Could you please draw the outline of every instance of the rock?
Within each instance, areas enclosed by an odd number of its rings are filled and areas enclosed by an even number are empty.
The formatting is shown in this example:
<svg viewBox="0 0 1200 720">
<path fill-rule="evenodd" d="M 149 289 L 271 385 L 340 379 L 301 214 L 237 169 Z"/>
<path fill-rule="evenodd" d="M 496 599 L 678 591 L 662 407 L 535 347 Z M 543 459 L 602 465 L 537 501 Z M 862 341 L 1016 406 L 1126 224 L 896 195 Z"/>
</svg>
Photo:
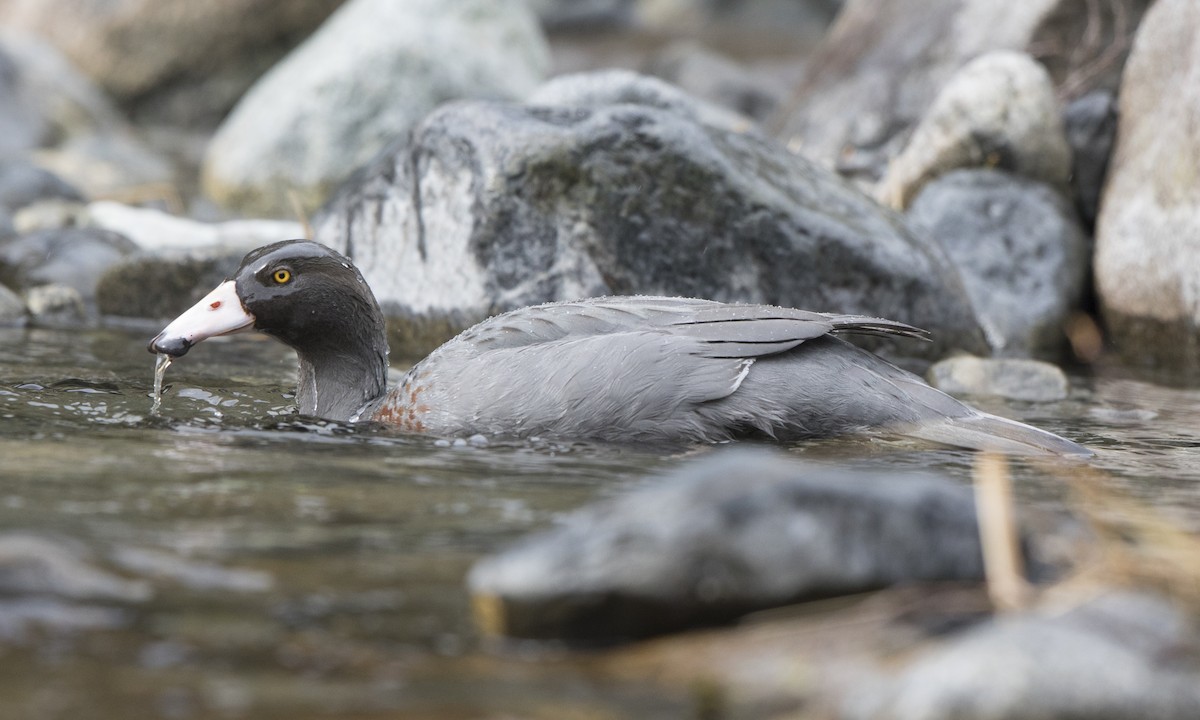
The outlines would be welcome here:
<svg viewBox="0 0 1200 720">
<path fill-rule="evenodd" d="M 34 322 L 39 325 L 75 325 L 86 321 L 89 315 L 87 304 L 78 289 L 71 286 L 58 283 L 50 283 L 29 288 L 25 294 L 27 306 Z"/>
<path fill-rule="evenodd" d="M 731 618 L 758 609 L 918 581 L 974 581 L 982 578 L 982 561 L 971 492 L 948 480 L 925 476 L 857 474 L 822 466 L 801 464 L 760 450 L 741 449 L 707 457 L 678 470 L 670 478 L 574 513 L 555 528 L 530 536 L 511 548 L 478 562 L 467 578 L 484 631 L 512 636 L 610 640 L 648 635 Z"/>
<path fill-rule="evenodd" d="M 1065 718 L 1187 720 L 1200 716 L 1200 677 L 1195 662 L 1200 645 L 1195 629 L 1178 609 L 1154 595 L 1129 591 L 1111 591 L 1065 612 L 1057 608 L 1000 618 L 945 640 L 906 663 L 890 682 L 873 681 L 847 690 L 840 717 L 850 720 L 988 720 L 1034 718 Z"/>
<path fill-rule="evenodd" d="M 1117 123 L 1117 101 L 1113 92 L 1105 90 L 1097 90 L 1074 101 L 1067 106 L 1063 114 L 1064 127 L 1068 143 L 1072 148 L 1073 165 L 1071 184 L 1076 206 L 1086 227 L 1092 228 L 1096 219 L 1109 161 L 1116 135 Z"/>
<path fill-rule="evenodd" d="M 16 233 L 12 218 L 4 207 L 0 207 L 0 242 L 15 235 Z"/>
<path fill-rule="evenodd" d="M 39 200 L 55 199 L 79 202 L 84 200 L 82 194 L 74 187 L 51 172 L 26 161 L 0 161 L 0 207 L 14 212 Z"/>
<path fill-rule="evenodd" d="M 986 167 L 1003 169 L 1065 190 L 1071 170 L 1071 158 L 1056 97 L 1047 72 L 1024 53 L 1002 51 L 986 54 L 967 64 L 948 81 L 900 154 L 890 163 L 879 193 L 881 201 L 900 210 L 906 208 L 925 183 L 955 168 Z"/>
<path fill-rule="evenodd" d="M 48 168 L 87 195 L 111 194 L 137 187 L 171 181 L 171 166 L 138 140 L 127 123 L 106 97 L 50 46 L 30 36 L 4 32 L 0 36 L 0 53 L 11 61 L 15 100 L 33 128 L 14 147 L 10 141 L 8 155 L 32 153 L 37 163 Z M 0 119 L 7 112 L 0 107 Z M 76 27 L 72 22 L 63 26 Z"/>
<path fill-rule="evenodd" d="M 629 24 L 633 18 L 633 6 L 637 0 L 529 0 L 528 4 L 537 16 L 543 27 L 550 31 L 593 31 L 599 29 L 619 27 Z"/>
<path fill-rule="evenodd" d="M 292 0 L 282 3 L 269 0 L 226 0 L 216 3 L 197 3 L 184 0 L 12 0 L 0 5 L 0 25 L 30 31 L 45 37 L 140 120 L 214 126 L 252 82 L 321 23 L 342 0 Z"/>
<path fill-rule="evenodd" d="M 151 588 L 143 581 L 125 579 L 94 567 L 81 549 L 70 544 L 30 535 L 10 532 L 0 536 L 0 593 L 6 596 L 19 595 L 54 596 L 77 599 L 101 599 L 128 602 L 144 601 L 151 596 Z"/>
<path fill-rule="evenodd" d="M 694 96 L 703 99 L 757 121 L 765 120 L 783 103 L 784 93 L 768 84 L 730 59 L 707 49 L 698 43 L 682 41 L 670 45 L 653 58 L 646 68 L 647 72 L 679 87 Z"/>
<path fill-rule="evenodd" d="M 788 153 L 763 136 L 698 122 L 688 113 L 661 109 L 656 95 L 650 105 L 623 103 L 590 107 L 461 102 L 437 110 L 413 132 L 349 181 L 314 220 L 314 238 L 353 257 L 394 323 L 428 347 L 495 312 L 542 302 L 608 294 L 662 294 L 778 304 L 817 310 L 866 313 L 899 319 L 935 331 L 934 344 L 903 344 L 903 353 L 942 356 L 952 347 L 984 348 L 962 284 L 940 247 L 911 233 L 901 220 L 830 173 Z"/>
<path fill-rule="evenodd" d="M 634 105 L 664 110 L 693 122 L 732 132 L 742 133 L 754 128 L 754 123 L 747 117 L 693 96 L 664 81 L 631 71 L 615 69 L 558 76 L 540 86 L 527 97 L 527 105 L 581 109 L 599 109 L 614 105 Z"/>
<path fill-rule="evenodd" d="M 281 240 L 307 237 L 307 230 L 299 223 L 286 221 L 249 219 L 212 223 L 199 222 L 151 209 L 134 207 L 113 202 L 99 201 L 87 205 L 85 222 L 89 225 L 117 232 L 131 239 L 143 250 L 226 250 L 244 253 L 256 247 Z"/>
<path fill-rule="evenodd" d="M 52 283 L 70 286 L 89 305 L 94 302 L 98 278 L 107 269 L 135 250 L 137 246 L 128 239 L 116 233 L 98 229 L 69 229 L 39 231 L 20 236 L 0 246 L 0 280 L 11 287 L 25 289 Z"/>
<path fill-rule="evenodd" d="M 22 326 L 26 323 L 28 311 L 22 299 L 14 292 L 0 283 L 0 327 Z"/>
<path fill-rule="evenodd" d="M 350 0 L 304 43 L 254 85 L 220 127 L 205 156 L 204 189 L 219 203 L 253 214 L 289 216 L 295 211 L 288 194 L 294 192 L 303 208 L 317 208 L 333 187 L 397 136 L 404 133 L 441 102 L 462 97 L 515 98 L 533 89 L 548 67 L 547 47 L 533 16 L 523 5 L 485 0 L 412 0 L 401 4 L 387 0 Z"/>
<path fill-rule="evenodd" d="M 1116 0 L 1099 4 L 1074 0 L 1028 0 L 1015 4 L 984 0 L 847 0 L 829 32 L 811 57 L 806 74 L 787 109 L 772 124 L 781 128 L 781 137 L 791 149 L 871 185 L 880 178 L 890 159 L 901 150 L 914 124 L 924 116 L 943 87 L 958 70 L 977 57 L 994 50 L 1026 51 L 1047 67 L 1057 92 L 1070 100 L 1098 88 L 1116 89 L 1129 40 L 1150 0 Z"/>
<path fill-rule="evenodd" d="M 99 278 L 96 289 L 97 309 L 103 315 L 142 318 L 167 319 L 173 318 L 197 302 L 221 282 L 234 275 L 244 255 L 244 250 L 217 247 L 209 249 L 149 251 L 136 253 L 106 270 Z"/>
<path fill-rule="evenodd" d="M 958 267 L 993 354 L 1057 358 L 1068 348 L 1064 327 L 1071 314 L 1081 305 L 1090 254 L 1087 239 L 1069 203 L 1057 192 L 1046 185 L 993 170 L 960 170 L 945 175 L 925 186 L 907 216 L 912 230 L 940 244 Z"/>
<path fill-rule="evenodd" d="M 972 356 L 956 356 L 934 364 L 927 373 L 927 380 L 934 386 L 952 395 L 996 396 L 1014 400 L 1047 402 L 1065 399 L 1068 393 L 1068 381 L 1062 370 L 1055 365 L 1037 360 L 980 358 Z"/>
<path fill-rule="evenodd" d="M 1200 4 L 1186 0 L 1159 0 L 1147 13 L 1131 53 L 1120 97 L 1120 122 L 1097 225 L 1095 279 L 1103 315 L 1116 348 L 1129 362 L 1175 369 L 1193 378 L 1200 377 L 1196 360 L 1200 355 L 1200 197 L 1200 174 L 1196 173 L 1200 156 L 1200 127 L 1196 122 L 1196 98 L 1200 92 L 1200 38 L 1194 30 L 1200 26 Z"/>
<path fill-rule="evenodd" d="M 78 201 L 57 199 L 37 200 L 14 213 L 13 223 L 16 233 L 25 234 L 43 230 L 55 230 L 72 228 L 87 224 L 86 205 Z"/>
</svg>

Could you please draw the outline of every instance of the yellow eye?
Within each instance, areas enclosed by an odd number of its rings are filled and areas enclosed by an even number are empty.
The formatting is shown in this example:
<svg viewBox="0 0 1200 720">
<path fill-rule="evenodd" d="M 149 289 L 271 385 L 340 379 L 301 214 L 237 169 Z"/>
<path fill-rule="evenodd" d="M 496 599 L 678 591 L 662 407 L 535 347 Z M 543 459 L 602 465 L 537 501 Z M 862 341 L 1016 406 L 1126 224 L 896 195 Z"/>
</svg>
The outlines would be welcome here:
<svg viewBox="0 0 1200 720">
<path fill-rule="evenodd" d="M 292 279 L 292 275 L 290 271 L 286 269 L 277 269 L 272 276 L 273 280 L 278 284 L 286 284 Z"/>
</svg>

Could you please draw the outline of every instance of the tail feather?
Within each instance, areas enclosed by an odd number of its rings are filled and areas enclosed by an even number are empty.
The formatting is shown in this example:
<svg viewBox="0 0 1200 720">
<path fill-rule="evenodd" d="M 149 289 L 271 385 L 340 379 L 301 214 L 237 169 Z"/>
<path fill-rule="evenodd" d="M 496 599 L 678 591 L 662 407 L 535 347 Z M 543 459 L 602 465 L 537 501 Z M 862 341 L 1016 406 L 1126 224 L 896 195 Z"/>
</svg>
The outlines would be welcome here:
<svg viewBox="0 0 1200 720">
<path fill-rule="evenodd" d="M 975 413 L 970 415 L 933 420 L 900 429 L 903 434 L 920 439 L 972 449 L 1024 455 L 1043 454 L 1070 455 L 1084 457 L 1092 455 L 1091 451 L 1075 442 L 1046 431 L 1015 421 L 984 413 Z"/>
</svg>

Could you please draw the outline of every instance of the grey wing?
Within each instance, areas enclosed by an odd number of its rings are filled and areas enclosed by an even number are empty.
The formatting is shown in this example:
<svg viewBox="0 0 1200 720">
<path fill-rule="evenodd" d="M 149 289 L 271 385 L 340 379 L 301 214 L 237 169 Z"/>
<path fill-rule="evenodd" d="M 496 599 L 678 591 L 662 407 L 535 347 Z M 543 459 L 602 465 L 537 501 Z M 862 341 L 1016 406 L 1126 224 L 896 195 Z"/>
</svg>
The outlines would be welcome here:
<svg viewBox="0 0 1200 720">
<path fill-rule="evenodd" d="M 700 340 L 704 345 L 694 353 L 713 358 L 751 358 L 788 351 L 803 342 L 826 334 L 853 333 L 900 336 L 928 339 L 926 331 L 895 321 L 859 315 L 831 314 L 765 305 L 729 304 L 697 299 L 643 296 L 599 298 L 529 307 L 494 317 L 466 331 L 451 343 L 469 345 L 482 350 L 529 345 L 575 337 L 645 331 L 653 331 Z"/>
</svg>

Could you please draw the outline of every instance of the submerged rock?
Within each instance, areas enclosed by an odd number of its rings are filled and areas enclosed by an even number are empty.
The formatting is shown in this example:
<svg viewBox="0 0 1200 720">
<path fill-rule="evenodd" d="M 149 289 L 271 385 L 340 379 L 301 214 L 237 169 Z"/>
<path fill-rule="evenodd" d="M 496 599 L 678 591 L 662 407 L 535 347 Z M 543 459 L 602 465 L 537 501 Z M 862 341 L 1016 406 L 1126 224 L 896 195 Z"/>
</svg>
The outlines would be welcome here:
<svg viewBox="0 0 1200 720">
<path fill-rule="evenodd" d="M 528 537 L 512 548 L 478 562 L 467 579 L 484 630 L 512 636 L 611 640 L 665 632 L 697 624 L 726 620 L 746 612 L 803 600 L 855 593 L 900 583 L 940 580 L 974 581 L 982 578 L 982 561 L 972 496 L 965 488 L 937 477 L 862 474 L 794 462 L 763 452 L 743 449 L 705 458 L 682 468 L 667 479 L 572 514 L 559 527 Z"/>
<path fill-rule="evenodd" d="M 1028 718 L 1063 718 L 1189 720 L 1200 716 L 1200 675 L 1196 662 L 1200 641 L 1195 629 L 1179 610 L 1155 595 L 1113 590 L 1065 612 L 1054 608 L 1001 618 L 935 644 L 904 664 L 892 680 L 848 688 L 840 717 L 850 720 L 1012 720 Z"/>
<path fill-rule="evenodd" d="M 385 0 L 352 0 L 343 6 L 314 34 L 251 88 L 217 131 L 205 156 L 204 188 L 219 203 L 246 212 L 271 216 L 293 216 L 292 192 L 305 210 L 318 207 L 336 185 L 393 139 L 408 130 L 436 106 L 448 100 L 467 97 L 514 98 L 532 90 L 548 66 L 548 51 L 535 19 L 523 3 L 497 3 L 486 0 L 417 0 L 401 3 Z"/>
<path fill-rule="evenodd" d="M 1080 307 L 1089 268 L 1089 244 L 1072 207 L 1058 191 L 1044 184 L 993 170 L 959 170 L 945 175 L 927 185 L 907 213 L 911 228 L 941 245 L 958 268 L 993 354 L 1012 356 L 1036 356 L 1057 360 L 1068 346 L 1064 327 L 1070 315 Z"/>
<path fill-rule="evenodd" d="M 1047 71 L 1026 54 L 1013 52 L 991 52 L 968 63 L 948 81 L 914 131 L 903 151 L 890 163 L 879 193 L 882 200 L 894 208 L 905 209 L 925 183 L 953 169 L 969 167 L 997 167 L 1065 190 L 1071 169 L 1071 152 L 1064 133 L 1058 103 Z"/>
<path fill-rule="evenodd" d="M 939 356 L 956 346 L 982 353 L 983 342 L 960 279 L 938 244 L 911 233 L 898 216 L 882 208 L 830 172 L 792 155 L 756 132 L 737 132 L 704 112 L 705 104 L 676 102 L 679 92 L 646 91 L 665 84 L 634 79 L 626 93 L 608 72 L 598 83 L 584 78 L 577 94 L 560 88 L 555 106 L 462 102 L 442 107 L 345 185 L 314 221 L 315 239 L 347 253 L 363 271 L 389 317 L 418 330 L 428 323 L 444 333 L 503 310 L 544 302 L 607 294 L 667 294 L 786 305 L 807 309 L 872 314 L 901 320 L 934 331 L 932 344 L 904 344 L 901 353 Z M 422 341 L 429 347 L 449 336 L 428 334 Z"/>
<path fill-rule="evenodd" d="M 95 567 L 80 549 L 68 543 L 60 543 L 46 538 L 18 533 L 0 534 L 0 593 L 7 596 L 20 595 L 54 596 L 77 599 L 99 599 L 129 602 L 144 601 L 152 595 L 150 585 L 143 581 L 126 579 Z"/>
<path fill-rule="evenodd" d="M 1200 345 L 1200 209 L 1200 174 L 1196 173 L 1200 156 L 1200 126 L 1196 121 L 1196 98 L 1200 96 L 1200 36 L 1200 4 L 1190 0 L 1158 0 L 1147 13 L 1131 53 L 1120 96 L 1120 121 L 1096 230 L 1095 279 L 1105 320 L 1117 350 L 1131 363 L 1163 366 L 1196 377 Z"/>
<path fill-rule="evenodd" d="M 970 356 L 957 356 L 935 363 L 926 374 L 930 384 L 952 395 L 996 396 L 1017 400 L 1044 402 L 1060 400 L 1067 398 L 1069 386 L 1067 378 L 1061 369 L 1049 363 L 1035 360 L 981 358 Z"/>
</svg>

